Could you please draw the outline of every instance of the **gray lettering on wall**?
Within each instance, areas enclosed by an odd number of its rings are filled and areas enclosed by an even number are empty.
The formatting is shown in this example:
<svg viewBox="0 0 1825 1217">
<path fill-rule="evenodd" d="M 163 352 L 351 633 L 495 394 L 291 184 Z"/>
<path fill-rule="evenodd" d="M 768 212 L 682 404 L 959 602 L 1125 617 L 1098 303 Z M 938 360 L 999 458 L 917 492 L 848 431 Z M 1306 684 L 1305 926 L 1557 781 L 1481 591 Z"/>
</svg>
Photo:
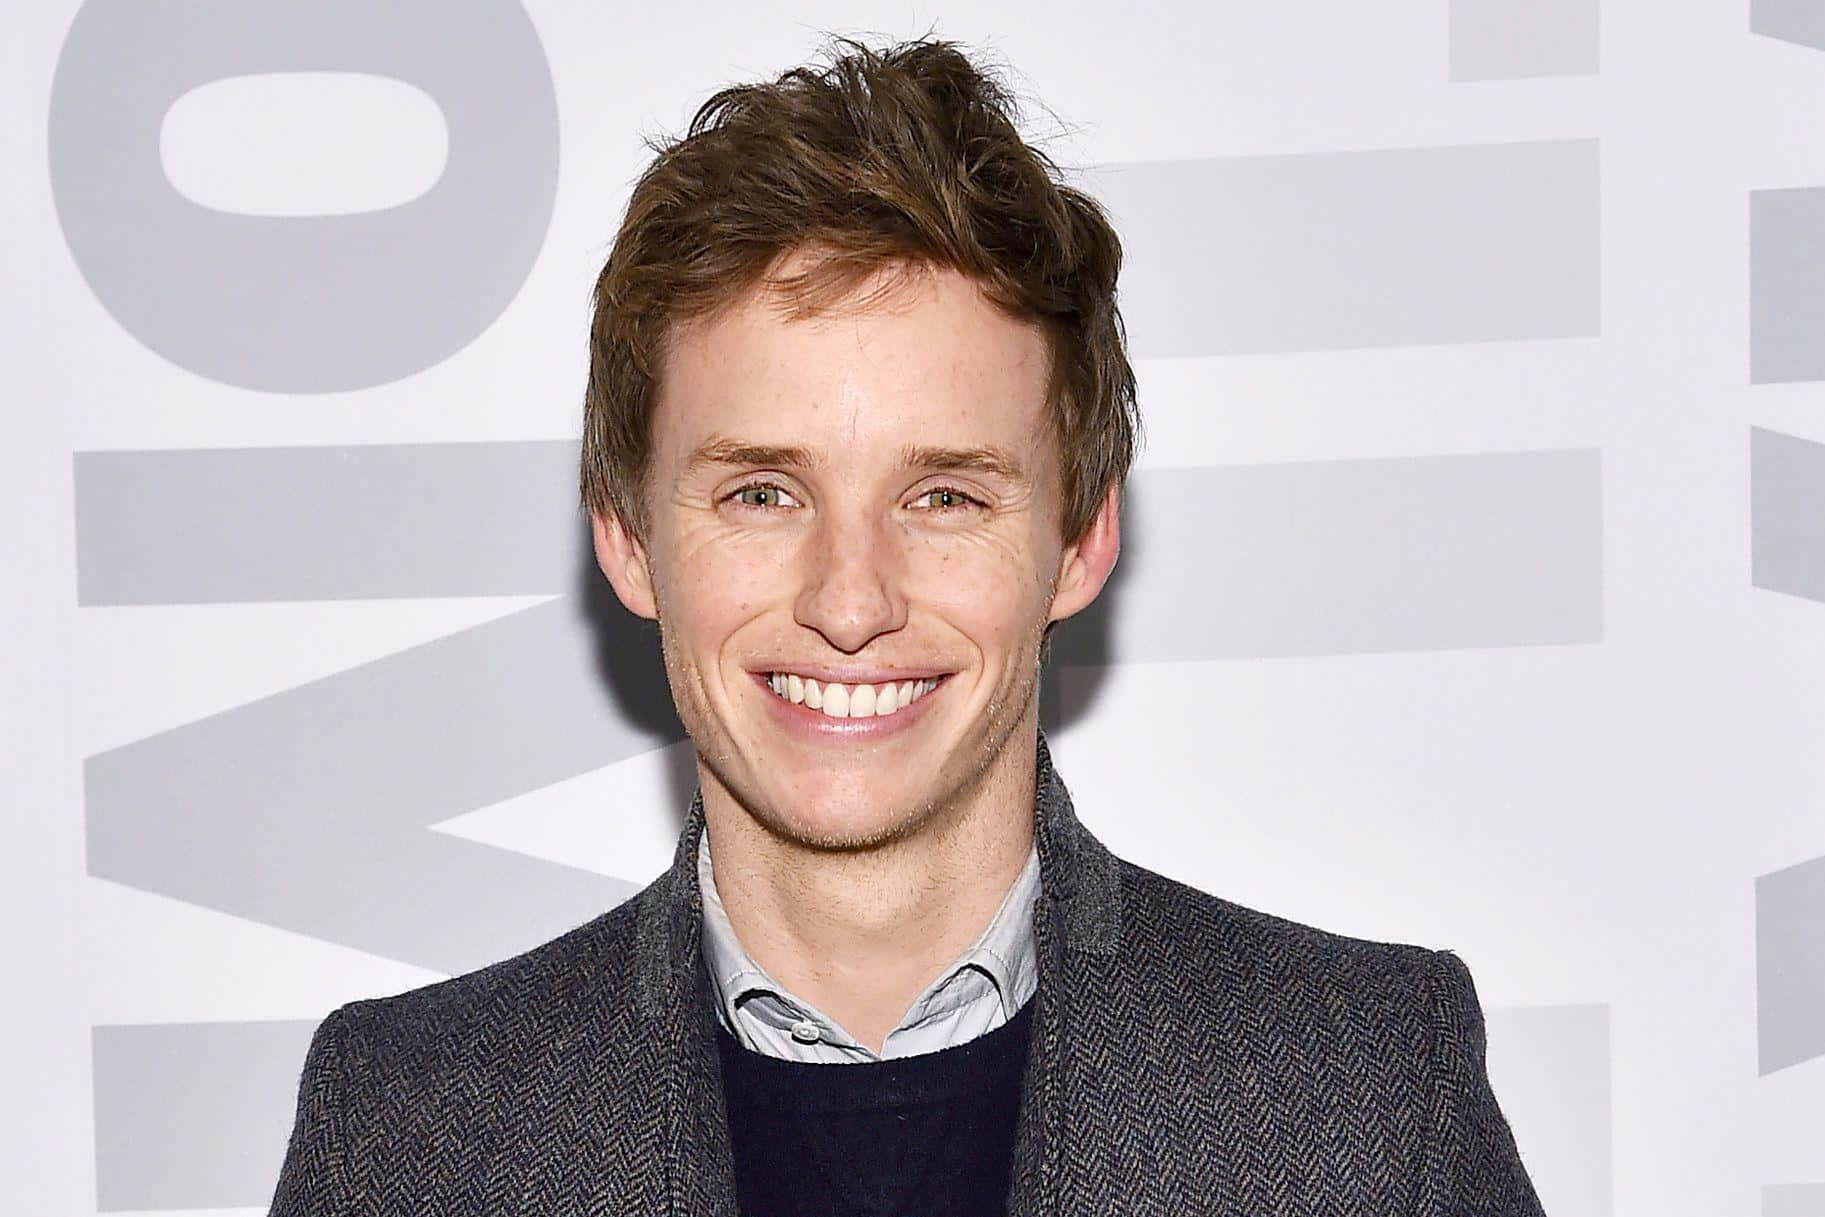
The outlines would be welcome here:
<svg viewBox="0 0 1825 1217">
<path fill-rule="evenodd" d="M 1267 464 L 1147 471 L 1135 480 L 1114 592 L 1060 628 L 1052 650 L 1057 662 L 1076 665 L 1597 642 L 1603 637 L 1601 454 L 1592 449 Z"/>
<path fill-rule="evenodd" d="M 1798 1183 L 1790 1184 L 1763 1185 L 1761 1217 L 1825 1217 L 1825 1183 Z"/>
<path fill-rule="evenodd" d="M 1121 299 L 1135 355 L 1146 358 L 1595 336 L 1600 326 L 1600 203 L 1598 142 L 1579 140 L 1122 164 L 1093 172 L 1088 183 L 1111 210 L 1126 246 Z"/>
<path fill-rule="evenodd" d="M 1825 51 L 1825 9 L 1815 0 L 1750 0 L 1750 27 L 1752 32 Z M 1825 1214 L 1825 1207 L 1821 1207 L 1820 1212 Z"/>
<path fill-rule="evenodd" d="M 1599 64 L 1599 0 L 1451 0 L 1449 14 L 1449 79 L 1455 82 L 1595 74 Z"/>
<path fill-rule="evenodd" d="M 1750 380 L 1755 383 L 1825 380 L 1825 187 L 1752 191 L 1750 197 Z M 1765 1074 L 1825 1055 L 1825 879 L 1824 857 L 1756 879 L 1756 910 L 1759 1069 Z M 1751 428 L 1752 585 L 1825 603 L 1825 445 L 1759 428 Z M 1750 27 L 1752 32 L 1825 51 L 1825 9 L 1811 0 L 1750 0 Z M 1825 1217 L 1825 1183 L 1768 1184 L 1762 1188 L 1762 1217 Z"/>
<path fill-rule="evenodd" d="M 588 601 L 566 597 L 92 757 L 84 764 L 89 873 L 138 888 L 440 971 L 458 973 L 516 953 L 587 920 L 630 894 L 629 883 L 426 829 L 430 825 L 681 739 L 672 714 L 653 632 L 617 608 L 599 630 L 582 618 Z"/>
<path fill-rule="evenodd" d="M 54 78 L 49 111 L 49 168 L 56 209 L 72 256 L 103 307 L 138 340 L 181 367 L 231 385 L 287 393 L 329 393 L 382 384 L 435 365 L 475 339 L 505 310 L 533 266 L 554 208 L 558 163 L 557 109 L 548 63 L 531 22 L 517 0 L 316 0 L 311 4 L 175 0 L 87 0 L 71 25 Z M 165 111 L 188 90 L 226 76 L 302 71 L 361 72 L 397 78 L 421 88 L 440 105 L 449 131 L 449 159 L 439 181 L 419 199 L 381 211 L 333 217 L 276 217 L 229 214 L 200 207 L 176 193 L 160 163 L 159 132 Z"/>
<path fill-rule="evenodd" d="M 1825 858 L 1818 858 L 1755 878 L 1758 1042 L 1759 1072 L 1764 1075 L 1825 1055 L 1825 932 Z"/>
<path fill-rule="evenodd" d="M 1751 191 L 1750 201 L 1750 382 L 1766 383 L 1825 380 L 1825 186 Z"/>
<path fill-rule="evenodd" d="M 1751 585 L 1825 603 L 1825 444 L 1761 428 L 1750 428 L 1751 537 Z"/>
<path fill-rule="evenodd" d="M 576 490 L 577 443 L 558 441 L 288 448 L 89 452 L 76 454 L 79 601 L 84 604 L 157 604 L 558 593 L 575 589 L 579 576 L 579 540 L 585 528 Z"/>
<path fill-rule="evenodd" d="M 95 1073 L 95 1139 L 98 1206 L 102 1211 L 219 1208 L 263 1204 L 271 1198 L 290 1130 L 299 1070 L 315 1026 L 307 1021 L 101 1026 L 91 1032 Z"/>
</svg>

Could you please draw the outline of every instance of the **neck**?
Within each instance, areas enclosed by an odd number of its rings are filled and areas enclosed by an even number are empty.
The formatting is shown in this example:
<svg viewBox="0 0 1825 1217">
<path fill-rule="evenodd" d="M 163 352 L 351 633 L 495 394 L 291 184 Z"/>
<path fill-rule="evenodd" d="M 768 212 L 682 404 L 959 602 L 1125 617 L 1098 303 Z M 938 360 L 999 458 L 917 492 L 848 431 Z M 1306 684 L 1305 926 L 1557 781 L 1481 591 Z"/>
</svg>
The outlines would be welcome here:
<svg viewBox="0 0 1825 1217">
<path fill-rule="evenodd" d="M 841 851 L 809 848 L 766 830 L 701 766 L 704 811 L 718 896 L 742 945 L 767 973 L 835 1019 L 861 1043 L 878 1053 L 915 998 L 986 928 L 1026 862 L 1033 843 L 1036 732 L 1018 729 L 981 775 L 913 833 L 869 850 Z"/>
</svg>

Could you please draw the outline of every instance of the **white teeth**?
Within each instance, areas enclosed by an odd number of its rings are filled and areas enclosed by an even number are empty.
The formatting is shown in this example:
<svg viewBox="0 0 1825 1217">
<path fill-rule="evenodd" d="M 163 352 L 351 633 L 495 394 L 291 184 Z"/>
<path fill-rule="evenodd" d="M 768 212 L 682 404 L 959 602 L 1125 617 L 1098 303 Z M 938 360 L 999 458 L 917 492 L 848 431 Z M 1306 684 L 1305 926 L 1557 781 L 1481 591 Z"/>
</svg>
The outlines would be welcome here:
<svg viewBox="0 0 1825 1217">
<path fill-rule="evenodd" d="M 851 686 L 833 682 L 824 683 L 792 673 L 776 672 L 768 675 L 767 684 L 775 694 L 796 704 L 801 704 L 835 718 L 885 717 L 895 713 L 932 691 L 939 682 L 935 679 L 884 683 L 878 686 L 863 684 Z"/>
</svg>

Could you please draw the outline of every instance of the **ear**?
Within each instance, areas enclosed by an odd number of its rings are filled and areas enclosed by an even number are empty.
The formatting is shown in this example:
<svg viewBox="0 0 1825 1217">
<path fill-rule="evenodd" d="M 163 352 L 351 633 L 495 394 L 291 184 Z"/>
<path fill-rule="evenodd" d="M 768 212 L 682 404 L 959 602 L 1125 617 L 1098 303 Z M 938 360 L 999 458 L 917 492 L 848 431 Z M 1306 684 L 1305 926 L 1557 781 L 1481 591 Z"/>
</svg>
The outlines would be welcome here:
<svg viewBox="0 0 1825 1217">
<path fill-rule="evenodd" d="M 637 616 L 651 620 L 658 616 L 655 594 L 645 546 L 614 512 L 591 512 L 594 551 L 599 566 L 623 605 Z"/>
<path fill-rule="evenodd" d="M 1061 558 L 1060 571 L 1048 620 L 1059 621 L 1074 615 L 1092 603 L 1102 589 L 1114 568 L 1120 549 L 1120 485 L 1112 485 L 1089 526 L 1080 538 L 1066 547 Z"/>
</svg>

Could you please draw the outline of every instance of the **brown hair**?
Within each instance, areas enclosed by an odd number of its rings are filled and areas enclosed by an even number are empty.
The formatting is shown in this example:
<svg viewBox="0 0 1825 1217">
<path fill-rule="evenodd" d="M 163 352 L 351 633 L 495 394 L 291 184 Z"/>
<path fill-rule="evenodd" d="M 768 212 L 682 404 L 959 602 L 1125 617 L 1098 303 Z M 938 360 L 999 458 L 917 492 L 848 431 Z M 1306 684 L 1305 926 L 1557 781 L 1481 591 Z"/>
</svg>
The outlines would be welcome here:
<svg viewBox="0 0 1825 1217">
<path fill-rule="evenodd" d="M 1051 349 L 1050 409 L 1062 459 L 1064 536 L 1074 541 L 1087 529 L 1108 489 L 1126 480 L 1138 432 L 1134 380 L 1115 297 L 1122 247 L 1101 207 L 1086 194 L 1060 183 L 1055 163 L 1019 137 L 1015 102 L 999 81 L 948 42 L 928 38 L 879 50 L 838 38 L 824 67 L 795 67 L 772 82 L 724 88 L 701 106 L 683 137 L 654 145 L 656 157 L 637 181 L 611 252 L 595 286 L 581 469 L 583 502 L 594 512 L 615 514 L 640 536 L 646 525 L 643 486 L 650 458 L 650 422 L 669 326 L 733 306 L 790 252 L 817 251 L 806 270 L 770 281 L 803 316 L 837 303 L 883 268 L 932 265 L 965 273 L 1008 314 L 1040 325 Z"/>
</svg>

